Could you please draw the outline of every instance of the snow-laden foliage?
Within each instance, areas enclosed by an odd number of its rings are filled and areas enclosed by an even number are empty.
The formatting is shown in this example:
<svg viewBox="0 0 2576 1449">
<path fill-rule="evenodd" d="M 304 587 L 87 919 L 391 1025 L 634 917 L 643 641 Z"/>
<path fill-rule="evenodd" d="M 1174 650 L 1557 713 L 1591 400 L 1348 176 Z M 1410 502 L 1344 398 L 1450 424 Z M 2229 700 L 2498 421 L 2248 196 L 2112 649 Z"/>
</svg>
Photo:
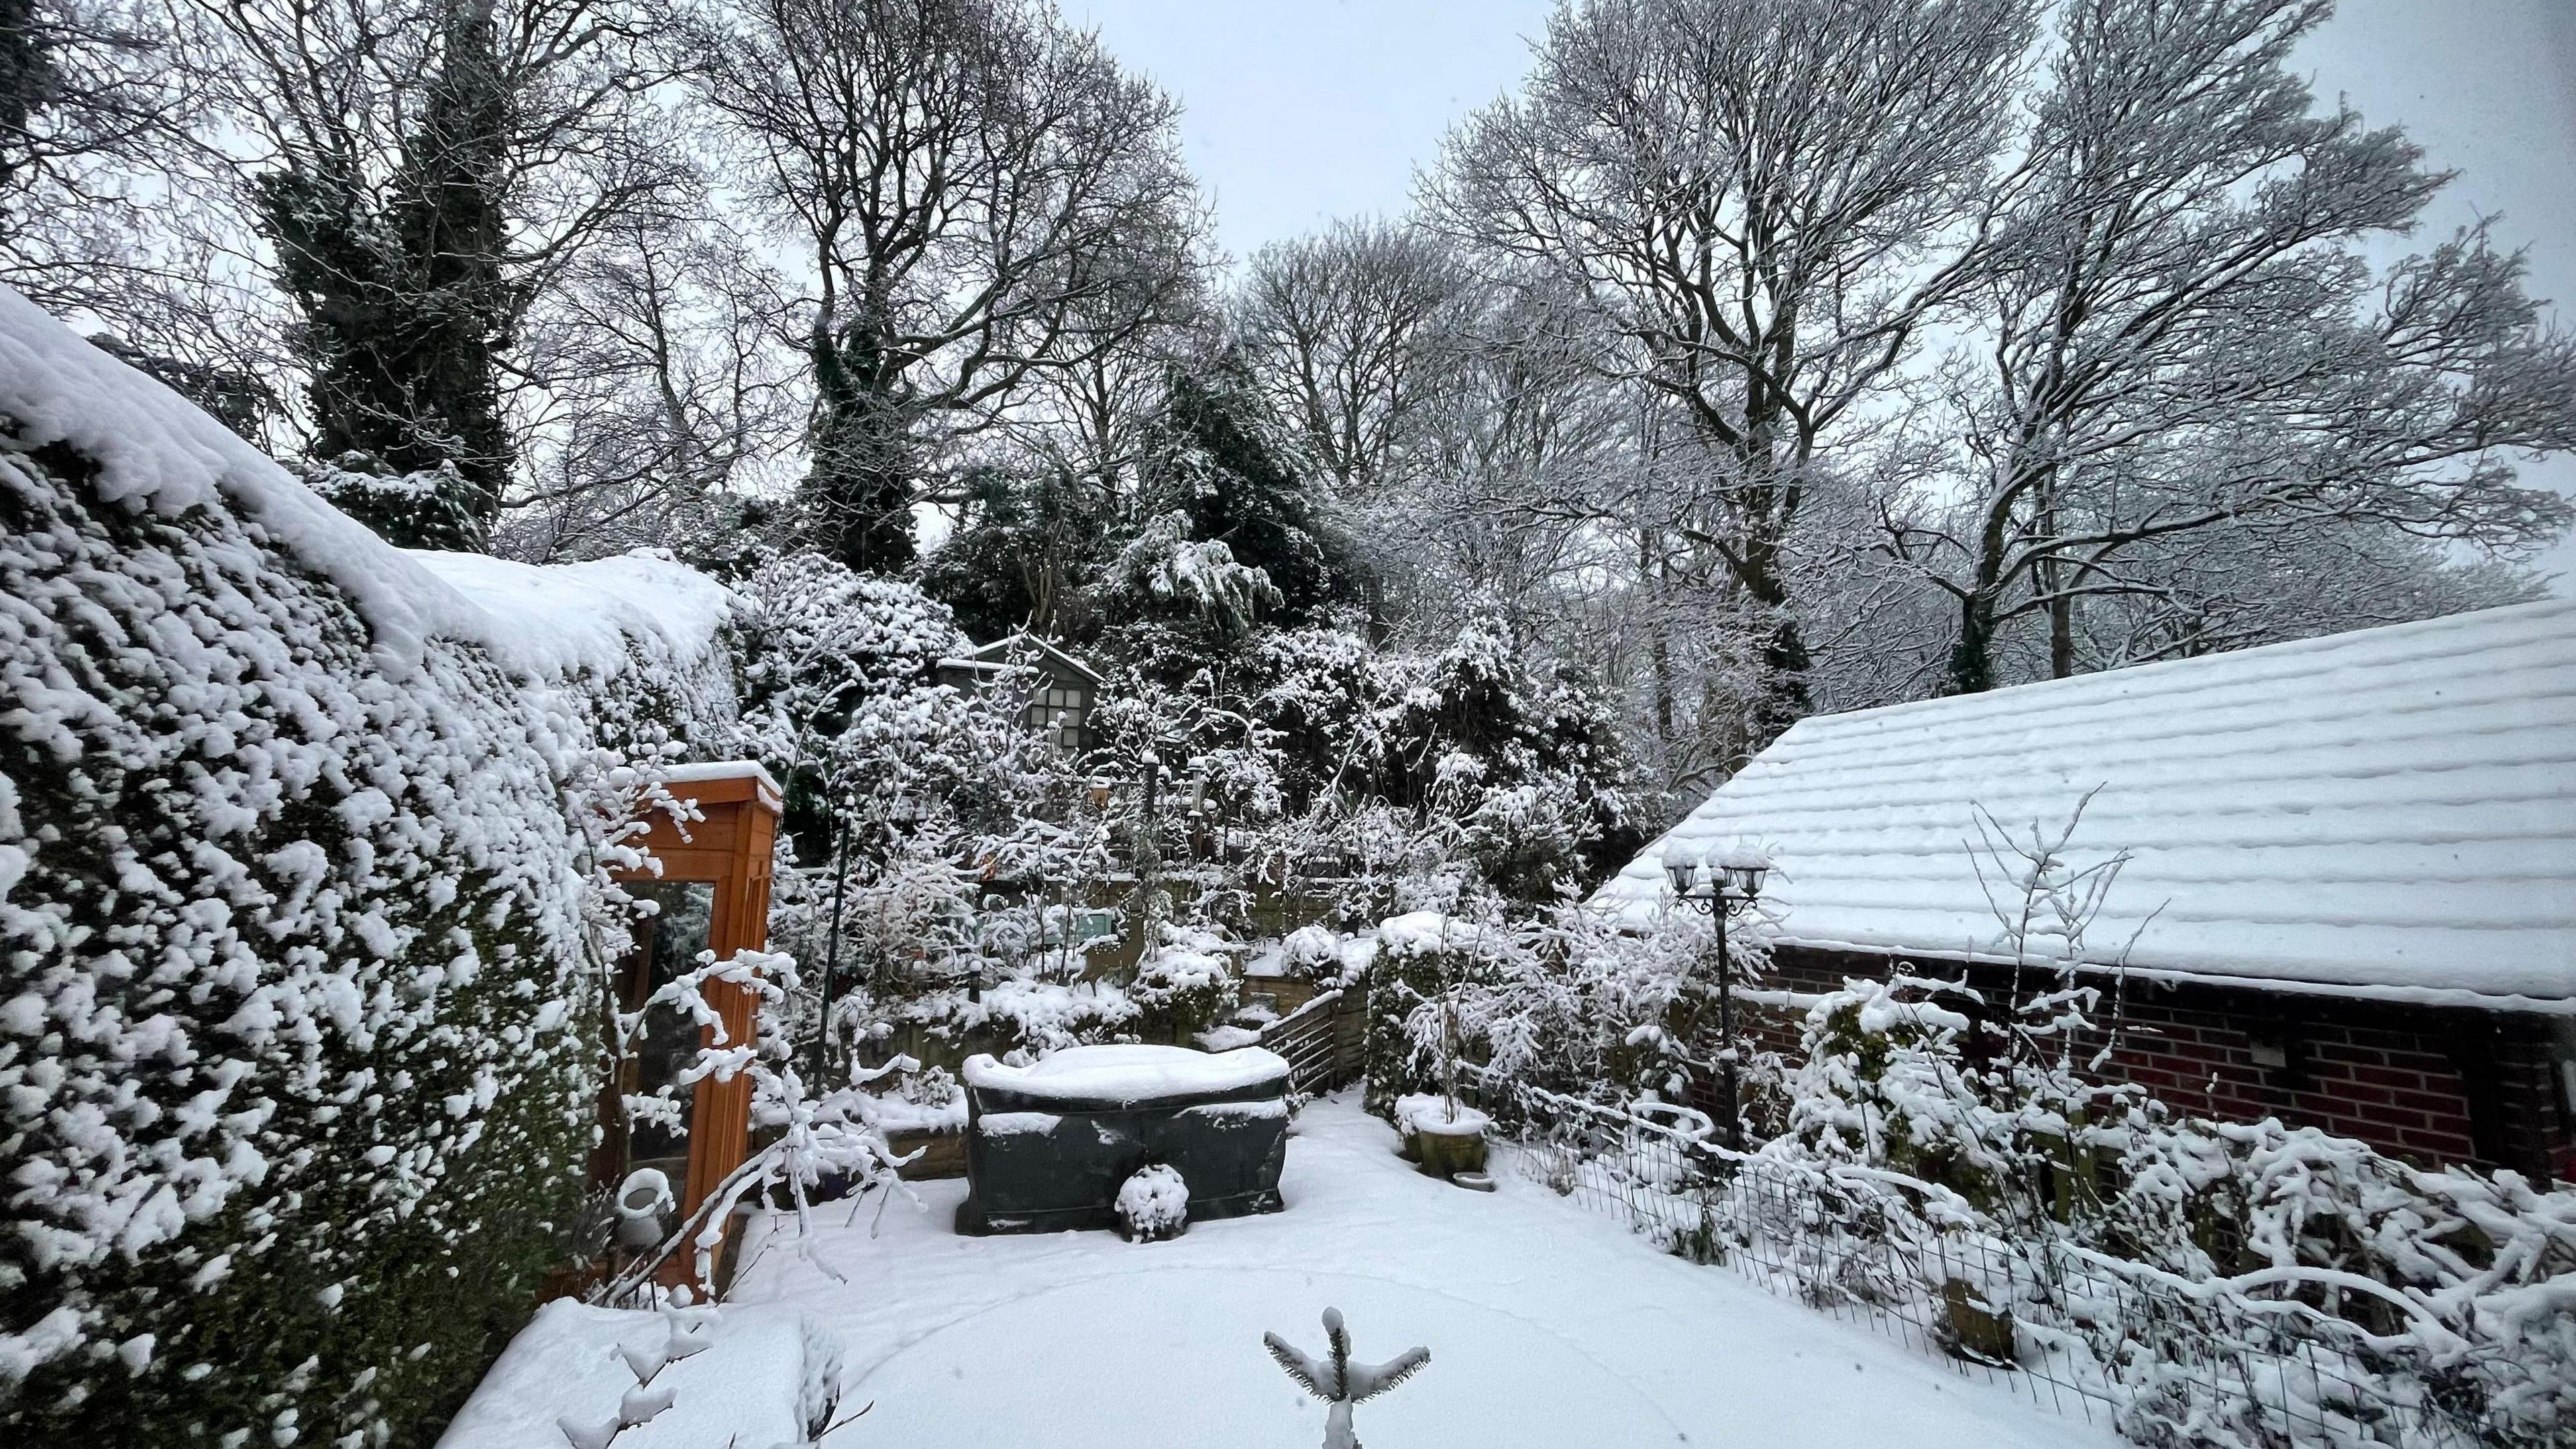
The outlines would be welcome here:
<svg viewBox="0 0 2576 1449">
<path fill-rule="evenodd" d="M 1263 568 L 1238 562 L 1230 546 L 1220 539 L 1192 539 L 1190 518 L 1173 511 L 1150 519 L 1109 566 L 1112 594 L 1125 593 L 1134 601 L 1194 619 L 1222 637 L 1248 632 L 1263 609 L 1276 607 L 1282 597 Z"/>
<path fill-rule="evenodd" d="M 1445 1090 L 1448 1061 L 1472 1062 L 1478 1079 L 1498 1086 L 1530 1087 L 1624 1110 L 1660 1111 L 1690 1101 L 1712 1077 L 1720 1040 L 1713 936 L 1702 916 L 1682 914 L 1653 935 L 1630 934 L 1577 905 L 1539 912 L 1491 910 L 1479 917 L 1428 909 L 1383 921 L 1367 977 L 1372 1108 L 1410 1090 Z M 1737 1001 L 1737 1049 L 1746 1113 L 1757 1125 L 1779 1111 L 1778 1063 L 1752 1047 L 1745 1001 Z M 1758 988 L 1771 960 L 1768 944 L 1758 932 L 1739 928 L 1728 935 L 1735 991 Z"/>
<path fill-rule="evenodd" d="M 1152 1242 L 1176 1236 L 1186 1228 L 1188 1211 L 1188 1188 L 1180 1173 L 1168 1165 L 1156 1163 L 1139 1168 L 1122 1183 L 1112 1205 L 1124 1234 L 1134 1242 Z"/>
<path fill-rule="evenodd" d="M 318 495 L 389 540 L 407 547 L 454 550 L 475 550 L 485 542 L 489 522 L 477 516 L 470 502 L 472 494 L 451 460 L 442 459 L 435 468 L 400 474 L 368 453 L 350 452 L 333 459 L 309 459 L 298 469 L 304 481 Z"/>
<path fill-rule="evenodd" d="M 2079 1346 L 2087 1357 L 2073 1366 L 2123 1406 L 2123 1428 L 2148 1443 L 2274 1444 L 2283 1406 L 2266 1403 L 2260 1375 L 2213 1374 L 2155 1351 L 2143 1325 L 2065 1302 L 2068 1267 L 2191 1305 L 2199 1330 L 2226 1335 L 2260 1323 L 2266 1352 L 2295 1354 L 2303 1337 L 2359 1359 L 2355 1389 L 2311 1388 L 2328 1401 L 2361 1393 L 2382 1404 L 2436 1404 L 2504 1443 L 2552 1443 L 2576 1417 L 2576 1189 L 2541 1190 L 2512 1172 L 2426 1171 L 2316 1129 L 2184 1119 L 2132 1089 L 2092 1085 L 2016 1027 L 1998 1039 L 1980 1020 L 1997 1014 L 1957 986 L 1910 978 L 1855 982 L 1818 1000 L 1805 1015 L 1805 1063 L 1789 1072 L 1790 1130 L 1762 1147 L 1757 1161 L 1835 1184 L 1832 1198 L 1879 1242 L 1973 1279 L 1975 1295 L 2063 1351 Z M 2059 1000 L 2049 1014 L 2061 1023 L 2079 1016 L 2081 1004 Z M 1853 1262 L 1854 1280 L 1886 1270 Z"/>
<path fill-rule="evenodd" d="M 1640 838 L 1630 769 L 1604 698 L 1576 673 L 1537 656 L 1499 619 L 1485 618 L 1463 629 L 1448 649 L 1427 655 L 1381 650 L 1357 633 L 1324 628 L 1258 632 L 1239 656 L 1165 683 L 1168 660 L 1117 670 L 1093 719 L 1102 743 L 1093 758 L 1108 769 L 1152 749 L 1207 778 L 1229 828 L 1243 836 L 1249 865 L 1274 882 L 1290 875 L 1334 879 L 1346 924 L 1364 924 L 1388 913 L 1455 903 L 1457 890 L 1488 890 L 1534 905 L 1592 884 L 1631 852 Z"/>
<path fill-rule="evenodd" d="M 1292 931 L 1281 941 L 1280 962 L 1290 973 L 1327 988 L 1343 984 L 1346 967 L 1345 941 L 1340 935 L 1323 925 L 1307 924 Z"/>
<path fill-rule="evenodd" d="M 772 916 L 773 942 L 804 960 L 808 1005 L 819 1008 L 823 975 L 831 974 L 833 1049 L 881 1049 L 905 1029 L 1002 1052 L 1095 1038 L 1136 1011 L 1118 990 L 1072 989 L 1087 964 L 1083 943 L 1067 939 L 1082 888 L 1107 874 L 1105 824 L 1077 814 L 1078 776 L 1020 715 L 1032 675 L 1008 669 L 972 688 L 939 682 L 939 664 L 972 648 L 943 607 L 904 582 L 857 573 L 815 554 L 795 554 L 769 562 L 744 581 L 740 632 L 746 677 L 740 750 L 763 760 L 789 784 L 792 861 L 807 871 L 780 871 Z M 796 1011 L 797 1033 L 810 1032 L 816 1013 Z"/>
<path fill-rule="evenodd" d="M 1158 940 L 1143 952 L 1125 992 L 1140 1010 L 1139 1027 L 1149 1038 L 1179 1042 L 1223 1020 L 1238 1003 L 1241 978 L 1234 957 L 1242 948 L 1217 931 L 1176 923 L 1155 923 Z"/>
<path fill-rule="evenodd" d="M 531 1294 L 572 1212 L 593 1127 L 599 1054 L 592 997 L 616 905 L 605 871 L 636 862 L 619 835 L 648 777 L 597 744 L 590 710 L 514 648 L 511 627 L 325 508 L 297 482 L 176 398 L 82 347 L 14 296 L 0 305 L 0 800 L 0 1137 L 9 1166 L 9 1232 L 0 1241 L 0 1421 L 8 1437 L 116 1442 L 383 1441 L 432 1428 Z M 611 630 L 618 651 L 589 661 L 599 678 L 635 671 L 683 698 L 704 696 L 679 677 L 708 663 Z"/>
</svg>

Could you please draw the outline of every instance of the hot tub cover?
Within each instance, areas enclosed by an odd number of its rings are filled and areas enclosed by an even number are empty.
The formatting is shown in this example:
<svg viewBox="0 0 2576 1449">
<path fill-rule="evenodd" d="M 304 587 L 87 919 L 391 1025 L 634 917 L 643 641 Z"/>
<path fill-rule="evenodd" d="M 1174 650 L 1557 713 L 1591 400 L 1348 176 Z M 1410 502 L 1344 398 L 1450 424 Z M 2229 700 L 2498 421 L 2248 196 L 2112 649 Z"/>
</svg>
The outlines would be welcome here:
<svg viewBox="0 0 2576 1449">
<path fill-rule="evenodd" d="M 1028 1232 L 1112 1227 L 1116 1193 L 1138 1169 L 1156 1163 L 1176 1169 L 1187 1185 L 1191 1220 L 1280 1211 L 1284 1204 L 1278 1189 L 1289 1119 L 1289 1064 L 1274 1053 L 1253 1047 L 1213 1054 L 1174 1046 L 1115 1045 L 1068 1048 L 1028 1067 L 1005 1066 L 986 1054 L 968 1058 L 963 1070 L 970 1117 L 965 1143 L 970 1189 L 956 1220 L 963 1233 Z"/>
<path fill-rule="evenodd" d="M 983 1053 L 969 1058 L 963 1066 L 964 1080 L 973 1089 L 1037 1101 L 1125 1106 L 1169 1099 L 1231 1096 L 1287 1080 L 1292 1069 L 1286 1059 L 1258 1047 L 1210 1053 L 1172 1045 L 1084 1045 L 1063 1049 L 1028 1067 L 1008 1066 Z"/>
</svg>

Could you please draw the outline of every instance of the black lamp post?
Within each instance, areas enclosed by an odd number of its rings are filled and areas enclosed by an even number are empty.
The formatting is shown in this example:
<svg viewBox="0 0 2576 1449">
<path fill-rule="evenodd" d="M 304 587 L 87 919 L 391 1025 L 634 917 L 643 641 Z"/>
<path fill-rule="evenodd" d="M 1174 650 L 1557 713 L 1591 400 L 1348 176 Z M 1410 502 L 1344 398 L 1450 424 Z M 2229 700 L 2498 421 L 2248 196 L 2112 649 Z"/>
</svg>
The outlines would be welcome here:
<svg viewBox="0 0 2576 1449">
<path fill-rule="evenodd" d="M 1732 968 L 1727 943 L 1727 921 L 1754 906 L 1770 862 L 1761 851 L 1743 847 L 1731 848 L 1703 861 L 1695 847 L 1679 840 L 1667 849 L 1662 861 L 1672 892 L 1679 903 L 1712 916 L 1716 928 L 1721 1038 L 1720 1062 L 1727 1145 L 1736 1152 L 1743 1149 L 1734 1027 L 1731 996 Z"/>
</svg>

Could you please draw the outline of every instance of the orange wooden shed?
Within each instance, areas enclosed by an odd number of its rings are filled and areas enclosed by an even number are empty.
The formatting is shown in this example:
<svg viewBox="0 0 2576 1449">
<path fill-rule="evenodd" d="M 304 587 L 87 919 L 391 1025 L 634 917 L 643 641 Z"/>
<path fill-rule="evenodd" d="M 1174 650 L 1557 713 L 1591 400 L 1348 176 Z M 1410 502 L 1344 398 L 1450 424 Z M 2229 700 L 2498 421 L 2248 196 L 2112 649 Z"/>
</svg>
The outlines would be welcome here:
<svg viewBox="0 0 2576 1449">
<path fill-rule="evenodd" d="M 773 852 L 784 792 L 757 762 L 733 761 L 671 767 L 665 776 L 668 794 L 693 806 L 694 819 L 678 819 L 660 807 L 649 812 L 642 845 L 661 868 L 621 876 L 630 891 L 658 902 L 661 912 L 620 967 L 619 995 L 630 1012 L 708 949 L 721 962 L 744 950 L 766 950 Z M 684 1220 L 747 1156 L 751 1081 L 738 1073 L 729 1080 L 702 1079 L 693 1087 L 685 1137 L 640 1128 L 630 1133 L 614 1100 L 603 1104 L 607 1133 L 594 1172 L 603 1185 L 612 1185 L 636 1168 L 655 1165 L 675 1179 L 678 1210 Z M 690 1031 L 671 1014 L 672 1019 L 648 1021 L 646 1037 L 610 1092 L 650 1091 L 671 1081 L 701 1047 L 715 1044 L 712 1027 Z M 756 1037 L 755 1002 L 738 984 L 715 983 L 705 992 L 732 1043 L 749 1043 Z M 690 1254 L 676 1254 L 660 1274 L 665 1282 L 683 1282 L 691 1273 Z"/>
</svg>

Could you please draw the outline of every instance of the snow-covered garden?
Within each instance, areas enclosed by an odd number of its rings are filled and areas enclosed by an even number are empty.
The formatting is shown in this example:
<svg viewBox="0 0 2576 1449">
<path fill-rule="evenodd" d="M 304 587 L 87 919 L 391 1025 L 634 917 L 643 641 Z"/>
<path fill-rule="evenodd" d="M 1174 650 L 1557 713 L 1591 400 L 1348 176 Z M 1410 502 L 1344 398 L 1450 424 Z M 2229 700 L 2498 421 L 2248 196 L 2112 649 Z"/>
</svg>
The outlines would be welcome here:
<svg viewBox="0 0 2576 1449">
<path fill-rule="evenodd" d="M 1411 208 L 1225 254 L 1171 94 L 1052 0 L 0 0 L 0 1443 L 245 1449 L 740 1449 L 887 1444 L 2144 1444 L 2156 1449 L 2539 1449 L 2576 1430 L 2576 611 L 2536 565 L 2576 518 L 2544 473 L 2576 451 L 2576 351 L 2495 215 L 2442 232 L 2448 163 L 2318 97 L 2297 59 L 2334 21 L 2322 0 L 1565 0 L 1417 168 Z"/>
<path fill-rule="evenodd" d="M 645 1449 L 701 1443 L 738 1423 L 747 1434 L 793 1423 L 794 1373 L 752 1373 L 721 1349 L 724 1334 L 759 1339 L 762 1357 L 785 1364 L 809 1324 L 838 1340 L 838 1419 L 866 1407 L 830 1444 L 1125 1446 L 1311 1446 L 1323 1436 L 1325 1406 L 1283 1374 L 1262 1346 L 1266 1331 L 1315 1351 L 1325 1307 L 1344 1313 L 1360 1359 L 1384 1360 L 1417 1343 L 1432 1354 L 1419 1375 L 1355 1411 L 1365 1443 L 1521 1446 L 1761 1443 L 1796 1449 L 1883 1443 L 1958 1447 L 2112 1445 L 2115 1437 L 1901 1345 L 1658 1251 L 1620 1226 L 1509 1170 L 1493 1195 L 1465 1192 L 1422 1175 L 1396 1156 L 1393 1132 L 1345 1096 L 1308 1105 L 1290 1145 L 1286 1213 L 1196 1226 L 1178 1240 L 1135 1246 L 1103 1233 L 960 1239 L 949 1230 L 962 1181 L 929 1182 L 834 1210 L 810 1237 L 774 1224 L 747 1242 L 747 1264 L 718 1320 L 719 1349 L 679 1365 L 670 1417 L 617 1442 Z M 587 1403 L 606 1413 L 633 1381 L 612 1348 L 663 1336 L 652 1314 L 583 1317 L 570 1307 L 532 1329 L 450 1431 L 452 1449 L 558 1449 L 553 1406 Z"/>
</svg>

